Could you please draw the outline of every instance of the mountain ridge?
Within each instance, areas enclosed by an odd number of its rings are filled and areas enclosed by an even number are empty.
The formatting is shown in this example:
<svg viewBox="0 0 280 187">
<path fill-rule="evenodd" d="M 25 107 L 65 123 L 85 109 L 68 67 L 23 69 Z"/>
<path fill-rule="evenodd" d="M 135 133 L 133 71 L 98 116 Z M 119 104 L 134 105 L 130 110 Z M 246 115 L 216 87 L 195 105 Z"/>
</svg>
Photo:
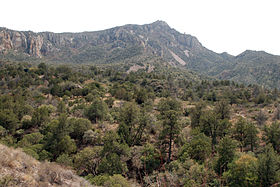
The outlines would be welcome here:
<svg viewBox="0 0 280 187">
<path fill-rule="evenodd" d="M 36 33 L 31 31 L 16 31 L 5 28 L 0 28 L 0 59 L 10 59 L 20 61 L 27 61 L 31 59 L 55 62 L 80 63 L 111 64 L 129 62 L 133 64 L 138 63 L 145 64 L 147 57 L 156 58 L 161 58 L 162 61 L 176 67 L 188 69 L 204 75 L 216 78 L 232 80 L 247 84 L 258 84 L 265 85 L 270 88 L 279 87 L 280 77 L 277 72 L 272 72 L 270 68 L 280 68 L 280 56 L 270 54 L 263 51 L 259 51 L 247 50 L 236 56 L 231 55 L 227 53 L 217 53 L 204 47 L 196 37 L 188 34 L 183 34 L 170 27 L 165 21 L 157 21 L 150 24 L 141 25 L 129 24 L 99 31 L 88 31 L 77 33 L 63 32 L 65 33 L 41 32 Z M 262 74 L 268 74 L 269 76 L 265 78 L 261 78 Z M 250 78 L 247 80 L 246 74 Z"/>
</svg>

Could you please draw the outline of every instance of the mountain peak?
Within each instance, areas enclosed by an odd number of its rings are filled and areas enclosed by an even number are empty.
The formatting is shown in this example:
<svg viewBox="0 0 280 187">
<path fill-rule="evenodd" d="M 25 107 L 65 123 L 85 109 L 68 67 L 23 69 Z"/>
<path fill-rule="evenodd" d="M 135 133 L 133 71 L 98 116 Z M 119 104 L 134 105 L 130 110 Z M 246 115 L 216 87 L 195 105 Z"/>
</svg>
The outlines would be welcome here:
<svg viewBox="0 0 280 187">
<path fill-rule="evenodd" d="M 158 20 L 152 23 L 153 24 L 164 25 L 168 25 L 167 22 L 166 22 L 162 20 Z"/>
<path fill-rule="evenodd" d="M 167 22 L 160 20 L 158 20 L 154 22 L 149 25 L 155 26 L 166 27 L 170 28 L 170 27 L 167 23 Z"/>
<path fill-rule="evenodd" d="M 268 53 L 264 51 L 250 50 L 245 50 L 245 51 L 236 56 L 236 58 L 244 57 L 253 56 L 253 57 L 257 56 L 261 56 L 265 55 L 268 56 L 266 55 L 270 56 L 274 56 L 273 55 Z"/>
</svg>

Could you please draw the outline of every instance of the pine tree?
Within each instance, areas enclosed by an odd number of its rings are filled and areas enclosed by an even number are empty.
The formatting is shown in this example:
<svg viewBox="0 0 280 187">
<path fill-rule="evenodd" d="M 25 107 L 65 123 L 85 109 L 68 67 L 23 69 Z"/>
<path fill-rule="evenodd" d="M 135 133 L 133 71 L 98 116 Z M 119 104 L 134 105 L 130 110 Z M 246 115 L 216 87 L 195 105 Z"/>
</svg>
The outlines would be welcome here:
<svg viewBox="0 0 280 187">
<path fill-rule="evenodd" d="M 168 145 L 168 156 L 167 160 L 168 164 L 171 160 L 172 150 L 172 145 L 174 141 L 177 137 L 180 131 L 180 126 L 178 122 L 179 117 L 181 112 L 181 103 L 176 100 L 177 99 L 168 98 L 160 101 L 158 108 L 160 112 L 160 117 L 162 120 L 163 128 L 160 134 L 160 138 L 164 143 Z"/>
</svg>

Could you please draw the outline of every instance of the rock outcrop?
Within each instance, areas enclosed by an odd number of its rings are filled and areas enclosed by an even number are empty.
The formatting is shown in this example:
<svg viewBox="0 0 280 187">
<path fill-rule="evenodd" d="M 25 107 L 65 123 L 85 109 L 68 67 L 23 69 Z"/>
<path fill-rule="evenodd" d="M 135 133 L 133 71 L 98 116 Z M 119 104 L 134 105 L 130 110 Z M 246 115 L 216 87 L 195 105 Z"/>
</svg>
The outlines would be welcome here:
<svg viewBox="0 0 280 187">
<path fill-rule="evenodd" d="M 176 64 L 180 64 L 169 51 L 171 50 L 180 58 L 186 58 L 181 61 L 189 61 L 188 59 L 192 53 L 195 54 L 205 49 L 196 38 L 190 35 L 182 34 L 171 28 L 169 26 L 166 22 L 161 21 L 157 21 L 151 24 L 141 25 L 127 25 L 102 31 L 77 33 L 58 33 L 46 32 L 36 33 L 29 31 L 15 31 L 4 28 L 0 28 L 0 53 L 4 54 L 8 52 L 19 53 L 34 57 L 43 58 L 52 61 L 75 62 L 111 62 L 124 60 L 139 55 L 151 55 L 159 56 L 168 61 L 172 61 Z M 189 56 L 185 55 L 181 56 L 187 49 Z"/>
</svg>

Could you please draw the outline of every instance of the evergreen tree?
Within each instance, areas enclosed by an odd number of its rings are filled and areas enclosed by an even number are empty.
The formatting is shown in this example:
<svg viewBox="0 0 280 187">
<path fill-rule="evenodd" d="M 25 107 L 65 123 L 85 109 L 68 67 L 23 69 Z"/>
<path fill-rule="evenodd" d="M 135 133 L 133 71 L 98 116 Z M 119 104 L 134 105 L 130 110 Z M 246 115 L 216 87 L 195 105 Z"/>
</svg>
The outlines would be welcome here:
<svg viewBox="0 0 280 187">
<path fill-rule="evenodd" d="M 259 132 L 255 125 L 256 124 L 251 123 L 247 123 L 246 130 L 246 132 L 245 145 L 249 145 L 250 147 L 250 149 L 253 153 L 254 149 L 258 146 L 259 137 L 258 139 L 258 134 Z"/>
<path fill-rule="evenodd" d="M 177 99 L 168 98 L 166 99 L 162 99 L 159 104 L 158 108 L 160 112 L 160 119 L 162 119 L 163 128 L 160 134 L 160 138 L 163 142 L 163 144 L 167 144 L 168 146 L 168 156 L 167 160 L 168 164 L 171 160 L 172 150 L 172 145 L 175 139 L 177 138 L 180 131 L 180 126 L 178 122 L 179 117 L 181 113 L 181 103 L 176 100 Z"/>
<path fill-rule="evenodd" d="M 132 102 L 128 102 L 130 103 L 125 103 L 123 107 L 121 108 L 120 113 L 119 120 L 120 124 L 118 129 L 118 133 L 122 140 L 124 140 L 124 142 L 130 146 L 133 146 L 136 141 L 135 139 L 136 137 L 136 133 L 138 128 L 140 128 L 139 124 L 140 120 L 140 110 L 138 106 L 134 103 Z"/>
<path fill-rule="evenodd" d="M 91 129 L 92 125 L 90 121 L 88 119 L 80 118 L 71 118 L 69 119 L 68 120 L 69 125 L 71 129 L 71 131 L 70 136 L 75 139 L 78 139 L 80 141 L 82 140 L 84 133 L 90 129 Z"/>
<path fill-rule="evenodd" d="M 228 170 L 228 164 L 231 163 L 234 158 L 235 154 L 236 144 L 236 142 L 229 137 L 227 136 L 225 136 L 219 143 L 218 147 L 217 148 L 218 154 L 218 158 L 216 167 L 216 171 L 220 174 L 224 173 L 223 172 Z"/>
<path fill-rule="evenodd" d="M 225 113 L 223 119 L 220 118 L 222 118 L 221 115 L 212 110 L 208 110 L 203 112 L 202 111 L 199 122 L 199 127 L 201 131 L 202 132 L 206 135 L 210 137 L 211 137 L 212 143 L 212 149 L 214 152 L 214 148 L 217 143 L 217 140 L 221 138 L 227 134 L 231 125 L 231 124 L 226 117 L 227 116 Z"/>
<path fill-rule="evenodd" d="M 217 103 L 215 106 L 214 110 L 216 114 L 217 114 L 220 119 L 225 120 L 223 119 L 228 119 L 230 116 L 230 110 L 228 102 L 226 100 L 222 100 L 218 102 Z"/>
<path fill-rule="evenodd" d="M 235 125 L 234 124 L 233 133 L 234 139 L 236 139 L 239 143 L 240 150 L 241 152 L 243 151 L 243 147 L 245 147 L 246 139 L 247 131 L 246 133 L 247 127 L 247 123 L 245 119 L 243 118 L 239 118 L 239 119 Z"/>
<path fill-rule="evenodd" d="M 55 159 L 60 155 L 64 153 L 68 154 L 72 153 L 76 151 L 76 144 L 74 140 L 70 138 L 69 134 L 72 132 L 72 128 L 70 124 L 68 123 L 66 114 L 61 114 L 58 119 L 52 122 L 45 128 L 46 136 L 45 141 L 46 139 L 45 148 L 45 149 L 53 154 L 53 158 Z"/>
<path fill-rule="evenodd" d="M 191 123 L 191 127 L 194 128 L 199 127 L 200 125 L 200 118 L 203 113 L 203 108 L 205 107 L 204 103 L 198 103 L 192 110 L 190 113 Z"/>
<path fill-rule="evenodd" d="M 279 154 L 280 152 L 280 123 L 275 122 L 270 125 L 271 126 L 266 125 L 264 129 L 264 135 L 263 139 L 268 143 L 271 143 L 272 147 L 273 145 L 274 150 L 276 150 Z"/>
<path fill-rule="evenodd" d="M 127 170 L 127 166 L 124 159 L 128 156 L 129 150 L 128 146 L 125 144 L 121 144 L 120 141 L 120 137 L 115 132 L 109 131 L 105 136 L 103 142 L 104 140 L 104 145 L 102 150 L 101 153 L 101 158 L 102 158 L 99 166 L 98 171 L 99 172 L 103 174 L 107 174 L 111 175 L 116 174 L 124 174 Z"/>
<path fill-rule="evenodd" d="M 19 122 L 17 117 L 12 110 L 6 109 L 2 110 L 0 110 L 0 125 L 10 132 L 10 133 L 14 134 L 15 130 L 19 127 Z"/>
<path fill-rule="evenodd" d="M 279 174 L 280 170 L 279 163 L 279 157 L 275 152 L 272 147 L 271 144 L 268 144 L 264 149 L 263 153 L 259 155 L 258 160 L 258 175 L 261 186 L 268 187 L 273 185 L 274 183 L 279 182 L 280 178 Z"/>
<path fill-rule="evenodd" d="M 191 140 L 183 145 L 179 153 L 179 159 L 184 162 L 188 158 L 189 158 L 193 159 L 202 163 L 208 158 L 211 153 L 211 139 L 204 134 L 199 132 L 198 130 L 194 130 L 192 131 Z"/>
<path fill-rule="evenodd" d="M 108 107 L 106 103 L 102 100 L 99 98 L 95 98 L 90 106 L 85 110 L 85 114 L 88 118 L 90 120 L 95 123 L 99 120 L 101 121 L 105 120 L 108 114 Z"/>
</svg>

